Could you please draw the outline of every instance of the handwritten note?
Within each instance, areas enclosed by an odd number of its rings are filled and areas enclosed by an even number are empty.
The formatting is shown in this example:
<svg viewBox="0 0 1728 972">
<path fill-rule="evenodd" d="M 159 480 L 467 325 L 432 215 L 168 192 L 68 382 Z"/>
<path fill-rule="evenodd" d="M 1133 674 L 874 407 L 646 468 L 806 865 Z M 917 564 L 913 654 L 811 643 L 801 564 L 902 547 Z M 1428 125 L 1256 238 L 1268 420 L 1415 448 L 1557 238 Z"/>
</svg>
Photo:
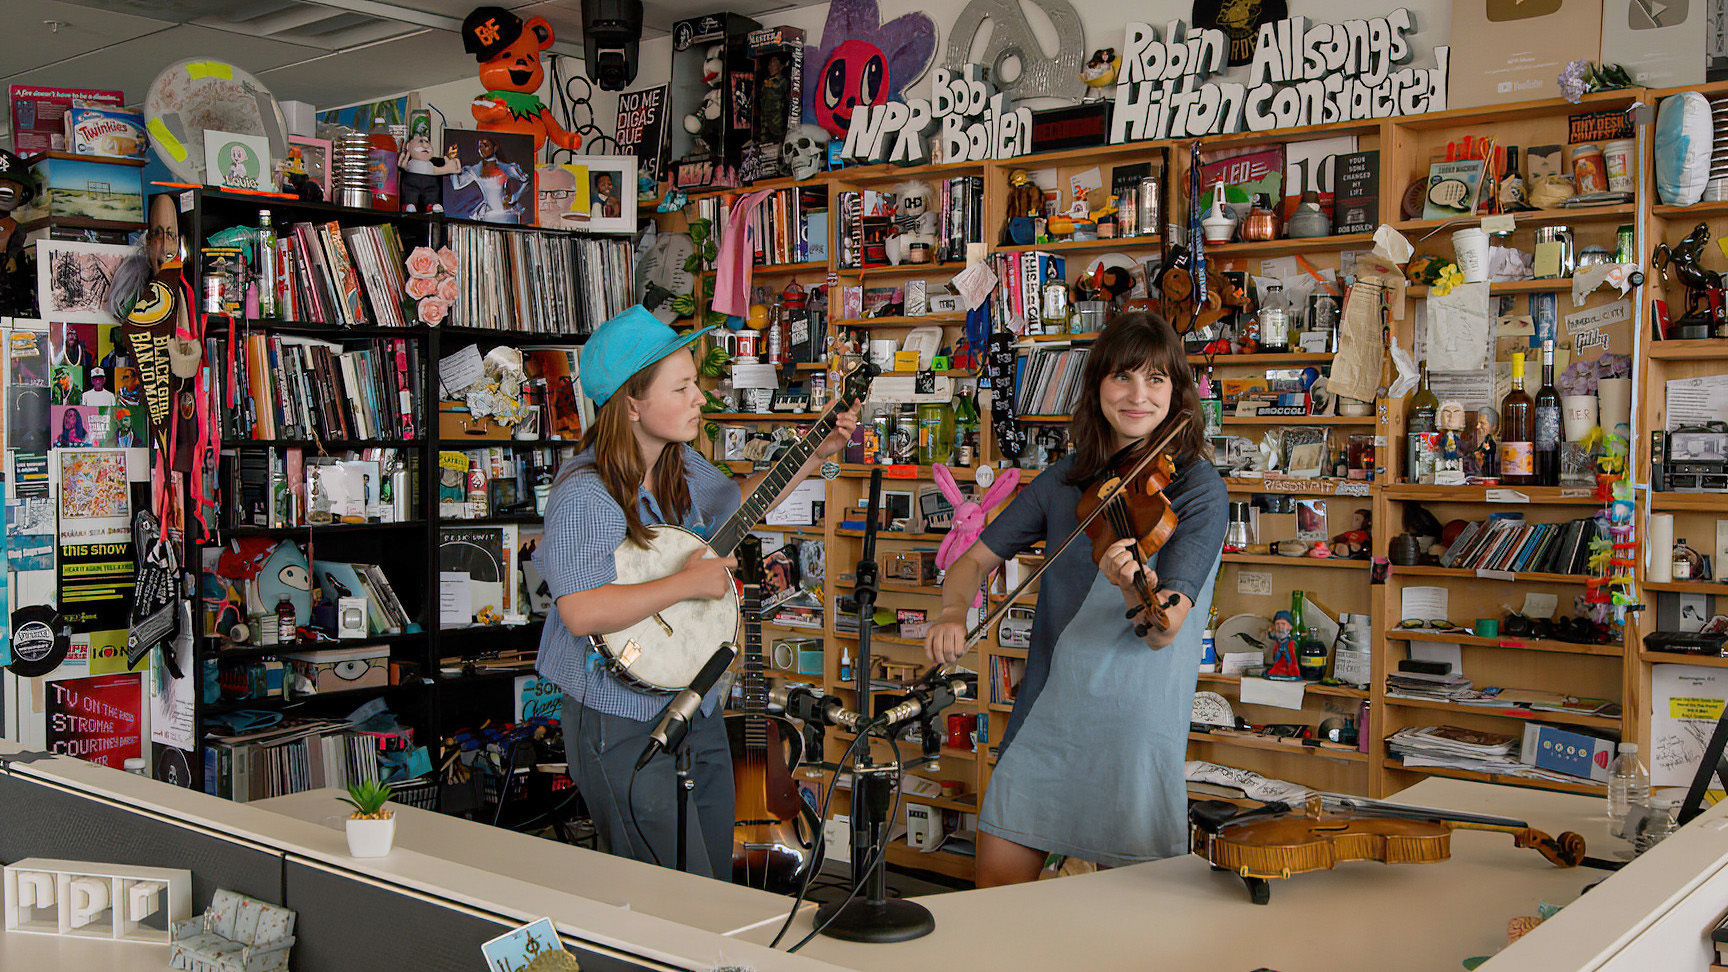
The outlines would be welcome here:
<svg viewBox="0 0 1728 972">
<path fill-rule="evenodd" d="M 1728 670 L 1682 665 L 1652 665 L 1650 738 L 1652 746 L 1650 771 L 1653 786 L 1683 786 L 1689 784 L 1701 761 L 1705 747 L 1722 713 L 1724 700 L 1728 700 Z"/>
<path fill-rule="evenodd" d="M 439 360 L 439 379 L 445 397 L 456 397 L 464 390 L 484 378 L 484 366 L 482 357 L 476 345 L 470 345 Z"/>
</svg>

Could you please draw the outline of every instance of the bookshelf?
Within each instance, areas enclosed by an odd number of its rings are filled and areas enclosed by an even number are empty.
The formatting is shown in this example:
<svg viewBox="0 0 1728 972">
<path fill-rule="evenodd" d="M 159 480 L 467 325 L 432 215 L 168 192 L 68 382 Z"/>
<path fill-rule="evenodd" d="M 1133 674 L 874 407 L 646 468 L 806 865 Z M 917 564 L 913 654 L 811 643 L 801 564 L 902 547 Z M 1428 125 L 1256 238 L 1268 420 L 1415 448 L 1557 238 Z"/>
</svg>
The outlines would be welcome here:
<svg viewBox="0 0 1728 972">
<path fill-rule="evenodd" d="M 472 344 L 483 354 L 499 346 L 519 347 L 529 356 L 579 347 L 587 331 L 621 308 L 628 293 L 615 280 L 596 290 L 573 278 L 533 296 L 507 285 L 504 295 L 465 294 L 455 321 L 443 326 L 363 324 L 346 328 L 313 320 L 234 320 L 238 345 L 329 347 L 336 355 L 377 346 L 404 352 L 407 404 L 400 424 L 382 423 L 377 434 L 350 435 L 337 430 L 334 415 L 313 407 L 281 431 L 244 422 L 246 407 L 230 410 L 219 445 L 226 460 L 238 463 L 246 456 L 369 457 L 391 450 L 408 465 L 407 515 L 394 522 L 279 523 L 265 526 L 225 519 L 211 544 L 190 543 L 188 563 L 197 565 L 230 539 L 252 542 L 298 541 L 312 562 L 376 564 L 416 629 L 320 645 L 229 645 L 205 627 L 206 615 L 200 610 L 195 664 L 241 665 L 277 661 L 284 652 L 373 645 L 386 655 L 393 676 L 382 685 L 303 697 L 200 701 L 195 710 L 196 736 L 202 741 L 208 719 L 244 709 L 274 710 L 293 715 L 343 716 L 370 698 L 382 697 L 439 766 L 443 738 L 464 726 L 509 719 L 514 675 L 531 673 L 542 620 L 524 608 L 517 624 L 452 626 L 439 622 L 439 546 L 444 531 L 453 528 L 528 531 L 539 524 L 530 479 L 515 483 L 525 509 L 489 510 L 479 519 L 453 519 L 439 512 L 440 453 L 497 452 L 505 463 L 538 471 L 544 479 L 577 446 L 572 433 L 543 428 L 532 438 L 477 438 L 445 429 L 439 418 L 438 362 Z M 607 259 L 628 280 L 629 243 L 581 234 L 475 225 L 437 215 L 399 214 L 200 189 L 187 190 L 181 217 L 187 240 L 202 240 L 222 228 L 256 225 L 259 209 L 270 210 L 278 233 L 297 223 L 334 223 L 343 228 L 389 226 L 407 248 L 451 244 L 459 254 L 494 253 L 500 261 L 486 279 L 498 282 L 597 273 Z M 515 650 L 527 652 L 519 670 L 468 670 L 465 661 Z M 237 500 L 224 479 L 220 492 L 225 505 Z M 365 290 L 366 308 L 372 306 L 382 288 Z M 413 304 L 404 300 L 400 311 L 412 322 Z M 279 360 L 271 372 L 294 373 Z M 520 597 L 514 576 L 502 580 Z M 556 262 L 541 266 L 532 261 L 543 256 Z"/>
<path fill-rule="evenodd" d="M 1557 596 L 1564 617 L 1572 598 L 1586 591 L 1586 577 L 1538 570 L 1504 571 L 1392 566 L 1382 583 L 1368 562 L 1231 554 L 1222 561 L 1215 599 L 1222 619 L 1241 612 L 1269 616 L 1298 588 L 1336 613 L 1366 614 L 1372 618 L 1372 680 L 1357 696 L 1307 692 L 1300 712 L 1239 704 L 1240 682 L 1202 674 L 1199 688 L 1222 693 L 1249 721 L 1316 724 L 1329 716 L 1356 716 L 1359 703 L 1369 702 L 1369 752 L 1359 757 L 1208 733 L 1191 739 L 1190 755 L 1329 790 L 1388 797 L 1428 775 L 1485 780 L 1566 792 L 1601 793 L 1601 785 L 1557 783 L 1452 770 L 1409 770 L 1385 752 L 1384 740 L 1402 727 L 1448 723 L 1515 735 L 1529 719 L 1649 743 L 1650 667 L 1671 662 L 1723 667 L 1728 661 L 1647 651 L 1637 645 L 1656 622 L 1650 610 L 1634 615 L 1623 636 L 1608 645 L 1511 636 L 1400 630 L 1399 593 L 1407 586 L 1442 586 L 1450 592 L 1453 620 L 1469 625 L 1478 616 L 1500 619 L 1530 591 Z M 1276 425 L 1311 424 L 1338 436 L 1369 434 L 1379 446 L 1372 480 L 1239 475 L 1226 480 L 1233 501 L 1275 496 L 1331 499 L 1333 533 L 1357 507 L 1373 512 L 1371 554 L 1385 560 L 1406 508 L 1424 507 L 1444 522 L 1518 511 L 1534 522 L 1557 523 L 1590 514 L 1601 505 L 1592 487 L 1428 486 L 1405 482 L 1402 448 L 1406 401 L 1381 400 L 1370 415 L 1305 418 L 1226 416 L 1225 432 L 1256 437 Z M 1373 121 L 1201 139 L 1203 149 L 1244 149 L 1353 135 L 1357 149 L 1379 151 L 1378 215 L 1423 251 L 1450 255 L 1447 234 L 1476 220 L 1403 219 L 1398 209 L 1405 187 L 1449 141 L 1490 129 L 1505 144 L 1565 143 L 1567 115 L 1651 103 L 1670 92 L 1631 90 L 1589 95 L 1579 105 L 1553 100 Z M 1120 254 L 1138 262 L 1155 257 L 1171 242 L 1164 232 L 1114 239 L 1010 244 L 999 236 L 1010 171 L 1024 169 L 1066 209 L 1068 177 L 1086 169 L 1145 163 L 1165 175 L 1161 224 L 1181 223 L 1176 190 L 1187 185 L 1187 143 L 1142 142 L 1062 151 L 960 166 L 865 167 L 816 176 L 833 191 L 887 188 L 908 177 L 981 173 L 984 183 L 983 247 L 987 260 L 1038 252 L 1064 257 L 1066 281 L 1101 254 Z M 1509 713 L 1493 708 L 1415 704 L 1385 697 L 1384 676 L 1414 645 L 1458 644 L 1466 672 L 1479 684 L 1538 687 L 1619 701 L 1625 713 L 1618 719 Z M 1728 202 L 1675 207 L 1656 204 L 1648 141 L 1644 138 L 1638 200 L 1624 205 L 1520 212 L 1513 217 L 1513 243 L 1528 251 L 1535 229 L 1562 224 L 1573 228 L 1577 246 L 1611 245 L 1619 225 L 1638 225 L 1637 250 L 1647 255 L 1656 240 L 1675 242 L 1701 220 L 1720 238 L 1728 228 Z M 1718 340 L 1651 342 L 1648 292 L 1629 293 L 1630 319 L 1619 323 L 1636 362 L 1634 439 L 1663 426 L 1662 380 L 1722 373 L 1728 365 L 1728 344 Z M 1209 264 L 1257 274 L 1266 260 L 1290 258 L 1322 274 L 1372 245 L 1366 233 L 1208 246 Z M 1706 554 L 1716 518 L 1728 515 L 1720 495 L 1650 491 L 1647 448 L 1632 449 L 1640 522 L 1650 511 L 1670 512 L 1686 525 L 1676 530 Z M 1190 355 L 1190 364 L 1218 380 L 1282 368 L 1324 367 L 1332 353 L 1294 349 L 1281 354 Z M 905 327 L 939 326 L 946 343 L 960 337 L 960 316 L 861 318 L 830 312 L 827 335 L 862 326 L 898 338 Z M 1640 584 L 1645 602 L 1659 609 L 1683 594 L 1710 597 L 1713 613 L 1728 605 L 1728 583 L 1718 580 Z M 836 528 L 831 516 L 798 532 L 825 540 L 830 572 L 848 571 L 857 551 L 857 531 Z M 951 276 L 958 264 L 845 271 L 831 240 L 833 278 L 842 286 L 912 275 Z M 1567 299 L 1569 279 L 1494 284 L 1491 295 L 1522 304 L 1533 296 L 1555 295 L 1562 317 L 1575 311 Z M 855 501 L 871 466 L 847 463 L 825 489 L 829 511 Z M 1086 347 L 1097 333 L 1027 333 L 1018 340 L 1021 353 Z M 825 619 L 825 685 L 839 690 L 838 663 L 845 642 Z M 1403 348 L 1411 348 L 1414 305 L 1428 294 L 1412 286 L 1392 330 Z M 972 712 L 999 738 L 1011 707 L 982 695 Z M 981 463 L 997 463 L 988 406 L 981 401 L 981 449 L 972 469 L 958 471 L 964 483 Z M 889 467 L 885 487 L 903 489 L 928 477 L 928 467 Z M 1020 410 L 1029 433 L 1067 420 L 1060 411 Z M 930 603 L 924 592 L 884 588 L 883 605 Z M 886 549 L 939 542 L 940 534 L 888 535 Z M 991 638 L 980 646 L 979 659 L 1024 657 Z M 987 787 L 993 752 L 973 761 L 977 790 Z M 1596 309 L 1621 297 L 1599 289 L 1584 305 Z M 1273 595 L 1250 594 L 1268 577 Z M 917 650 L 881 639 L 884 651 Z M 1667 295 L 1671 305 L 1683 297 L 1676 283 Z"/>
</svg>

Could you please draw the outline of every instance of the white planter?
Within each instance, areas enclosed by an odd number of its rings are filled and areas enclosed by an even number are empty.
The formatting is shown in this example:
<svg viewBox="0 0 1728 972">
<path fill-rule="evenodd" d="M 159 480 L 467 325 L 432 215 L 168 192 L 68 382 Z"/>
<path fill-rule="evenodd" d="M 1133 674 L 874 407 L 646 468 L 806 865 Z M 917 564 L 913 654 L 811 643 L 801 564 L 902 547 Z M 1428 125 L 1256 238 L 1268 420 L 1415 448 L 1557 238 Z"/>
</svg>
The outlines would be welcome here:
<svg viewBox="0 0 1728 972">
<path fill-rule="evenodd" d="M 351 856 L 358 858 L 374 858 L 386 856 L 392 848 L 396 821 L 392 817 L 387 819 L 372 819 L 352 818 L 346 819 L 346 834 Z"/>
</svg>

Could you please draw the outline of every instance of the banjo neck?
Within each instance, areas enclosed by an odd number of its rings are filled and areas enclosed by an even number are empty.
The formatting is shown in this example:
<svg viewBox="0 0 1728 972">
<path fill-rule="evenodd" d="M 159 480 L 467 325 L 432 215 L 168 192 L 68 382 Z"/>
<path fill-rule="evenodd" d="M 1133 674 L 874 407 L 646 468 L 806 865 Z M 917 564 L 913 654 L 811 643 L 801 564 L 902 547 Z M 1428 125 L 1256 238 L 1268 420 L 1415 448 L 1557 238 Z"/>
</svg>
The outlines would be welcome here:
<svg viewBox="0 0 1728 972">
<path fill-rule="evenodd" d="M 707 545 L 720 557 L 732 555 L 746 534 L 762 522 L 780 494 L 794 479 L 822 442 L 837 427 L 839 415 L 864 398 L 879 369 L 866 360 L 846 376 L 831 407 L 815 422 L 809 432 L 782 455 L 769 470 L 761 484 L 745 499 L 738 510 L 712 534 Z"/>
</svg>

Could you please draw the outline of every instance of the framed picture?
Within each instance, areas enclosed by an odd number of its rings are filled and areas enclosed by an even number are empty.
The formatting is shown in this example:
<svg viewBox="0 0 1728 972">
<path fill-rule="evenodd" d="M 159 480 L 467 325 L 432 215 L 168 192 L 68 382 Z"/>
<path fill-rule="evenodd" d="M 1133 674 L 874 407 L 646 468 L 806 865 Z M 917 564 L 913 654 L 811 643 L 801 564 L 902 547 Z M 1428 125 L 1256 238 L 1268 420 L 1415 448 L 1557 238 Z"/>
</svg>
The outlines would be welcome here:
<svg viewBox="0 0 1728 972">
<path fill-rule="evenodd" d="M 914 493 L 910 491 L 884 489 L 881 493 L 882 508 L 891 527 L 896 520 L 906 520 L 911 517 L 914 507 Z"/>
<path fill-rule="evenodd" d="M 331 199 L 331 141 L 301 136 L 289 136 L 288 141 L 290 147 L 288 151 L 291 157 L 298 154 L 305 170 L 312 181 L 320 186 L 326 200 Z"/>
<path fill-rule="evenodd" d="M 562 166 L 571 170 L 586 188 L 589 217 L 585 228 L 593 232 L 608 233 L 635 233 L 637 196 L 630 188 L 636 186 L 637 159 L 633 156 L 576 156 Z"/>
<path fill-rule="evenodd" d="M 1328 535 L 1328 524 L 1326 499 L 1302 499 L 1297 501 L 1297 539 L 1308 541 L 1326 540 Z"/>
<path fill-rule="evenodd" d="M 109 291 L 119 265 L 136 250 L 130 246 L 43 239 L 37 242 L 37 280 L 41 317 L 55 322 L 99 323 L 113 325 L 115 321 L 106 310 Z"/>
<path fill-rule="evenodd" d="M 250 135 L 205 129 L 204 134 L 206 183 L 219 188 L 249 191 L 274 191 L 272 162 L 268 138 L 261 135 Z"/>
<path fill-rule="evenodd" d="M 591 216 L 589 185 L 586 168 L 565 164 L 541 165 L 535 171 L 535 191 L 537 203 L 537 225 L 547 228 L 572 229 L 588 229 Z"/>
<path fill-rule="evenodd" d="M 535 218 L 533 191 L 535 166 L 533 137 L 525 134 L 447 128 L 444 133 L 446 158 L 455 158 L 460 167 L 458 173 L 443 178 L 442 202 L 446 216 L 505 224 L 532 225 Z"/>
</svg>

